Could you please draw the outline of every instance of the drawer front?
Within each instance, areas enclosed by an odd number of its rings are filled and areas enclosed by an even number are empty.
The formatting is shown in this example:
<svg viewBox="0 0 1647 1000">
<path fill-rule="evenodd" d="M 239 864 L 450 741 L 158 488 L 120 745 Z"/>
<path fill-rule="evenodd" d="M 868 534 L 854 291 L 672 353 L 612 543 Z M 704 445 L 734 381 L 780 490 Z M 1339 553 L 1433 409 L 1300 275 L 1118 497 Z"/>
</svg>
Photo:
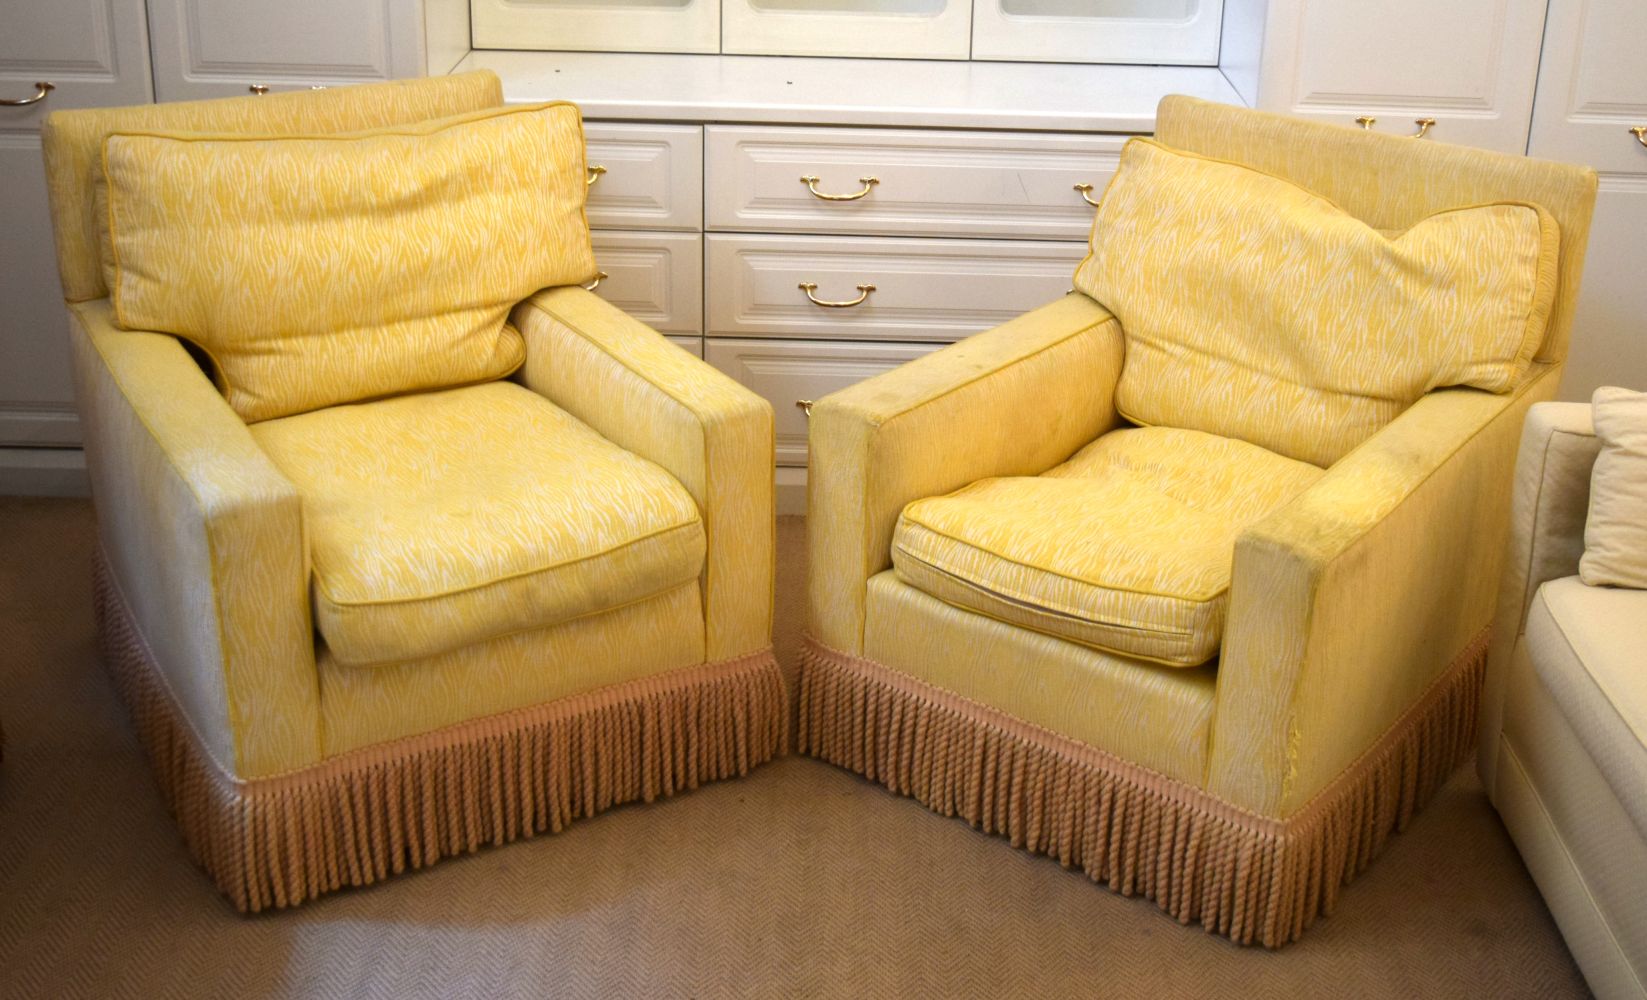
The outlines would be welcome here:
<svg viewBox="0 0 1647 1000">
<path fill-rule="evenodd" d="M 1114 172 L 1125 136 L 1076 136 L 893 130 L 728 126 L 707 129 L 708 223 L 710 229 L 727 230 L 1030 238 L 1086 240 L 1094 213 L 1074 185 L 1090 185 L 1096 198 Z M 868 191 L 854 200 L 830 200 L 818 195 L 849 196 Z"/>
<path fill-rule="evenodd" d="M 29 102 L 18 105 L 0 106 L 0 131 L 37 131 L 45 116 L 54 110 L 147 103 L 153 98 L 144 0 L 56 0 L 52 2 L 6 4 L 0 18 L 0 100 Z"/>
<path fill-rule="evenodd" d="M 612 231 L 594 231 L 592 237 L 598 269 L 606 275 L 594 289 L 597 294 L 640 321 L 664 333 L 701 334 L 702 327 L 703 252 L 701 235 L 693 233 L 651 233 Z"/>
<path fill-rule="evenodd" d="M 703 357 L 703 337 L 692 337 L 669 335 L 666 339 L 699 358 Z"/>
<path fill-rule="evenodd" d="M 710 335 L 950 342 L 1000 324 L 1066 293 L 1087 247 L 1082 243 L 710 234 L 706 236 L 708 264 L 707 331 Z M 847 302 L 861 298 L 859 304 L 841 308 L 814 304 L 808 294 L 822 301 Z M 859 291 L 860 285 L 873 285 L 873 291 Z M 798 287 L 803 283 L 817 286 L 809 291 Z"/>
<path fill-rule="evenodd" d="M 705 360 L 771 402 L 775 417 L 776 463 L 780 466 L 805 466 L 807 459 L 807 420 L 797 401 L 814 400 L 939 349 L 942 345 L 868 343 L 707 338 L 705 342 Z"/>
<path fill-rule="evenodd" d="M 701 231 L 703 219 L 703 130 L 696 126 L 663 126 L 600 122 L 586 123 L 587 161 L 595 178 L 589 190 L 588 215 L 591 227 L 609 229 L 649 229 Z"/>
</svg>

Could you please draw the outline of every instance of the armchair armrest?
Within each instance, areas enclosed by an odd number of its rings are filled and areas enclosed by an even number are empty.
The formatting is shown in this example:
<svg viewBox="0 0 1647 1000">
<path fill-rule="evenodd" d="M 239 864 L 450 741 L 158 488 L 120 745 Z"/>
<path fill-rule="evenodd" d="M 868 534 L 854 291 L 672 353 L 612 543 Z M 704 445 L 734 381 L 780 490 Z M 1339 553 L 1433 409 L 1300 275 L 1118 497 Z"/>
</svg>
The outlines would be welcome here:
<svg viewBox="0 0 1647 1000">
<path fill-rule="evenodd" d="M 1415 704 L 1491 620 L 1509 505 L 1507 488 L 1524 415 L 1534 402 L 1554 395 L 1560 370 L 1541 366 L 1514 392 L 1502 396 L 1464 388 L 1432 392 L 1332 467 L 1308 492 L 1247 531 L 1237 542 L 1221 663 L 1207 788 L 1226 800 L 1270 816 L 1287 817 L 1304 806 L 1374 744 Z"/>
<path fill-rule="evenodd" d="M 219 767 L 241 779 L 271 775 L 321 759 L 319 699 L 309 598 L 309 567 L 299 494 L 258 447 L 248 431 L 175 337 L 115 328 L 107 299 L 71 304 L 73 362 L 101 542 L 109 568 L 176 702 Z"/>
<path fill-rule="evenodd" d="M 1529 606 L 1540 585 L 1552 579 L 1578 574 L 1583 549 L 1592 468 L 1601 447 L 1595 435 L 1590 404 L 1570 402 L 1540 402 L 1530 408 L 1521 434 L 1511 506 L 1509 537 L 1497 603 L 1487 675 L 1482 693 L 1479 768 L 1490 795 L 1495 789 L 1498 749 L 1511 654 L 1525 631 Z"/>
<path fill-rule="evenodd" d="M 706 622 L 706 656 L 711 660 L 726 659 L 770 646 L 774 564 L 773 477 L 774 445 L 773 416 L 769 403 L 724 374 L 673 345 L 655 331 L 580 287 L 562 287 L 541 292 L 517 306 L 511 319 L 527 341 L 527 360 L 518 375 L 522 382 L 624 448 L 668 469 L 695 498 L 703 517 L 709 547 L 702 585 Z"/>
<path fill-rule="evenodd" d="M 812 409 L 810 429 L 809 514 L 811 630 L 818 642 L 849 653 L 861 653 L 867 580 L 890 565 L 891 538 L 900 512 L 912 500 L 949 492 L 984 477 L 1038 474 L 1055 465 L 1118 422 L 1112 398 L 1124 351 L 1119 324 L 1108 311 L 1084 295 L 1072 294 L 1004 324 L 819 400 Z"/>
</svg>

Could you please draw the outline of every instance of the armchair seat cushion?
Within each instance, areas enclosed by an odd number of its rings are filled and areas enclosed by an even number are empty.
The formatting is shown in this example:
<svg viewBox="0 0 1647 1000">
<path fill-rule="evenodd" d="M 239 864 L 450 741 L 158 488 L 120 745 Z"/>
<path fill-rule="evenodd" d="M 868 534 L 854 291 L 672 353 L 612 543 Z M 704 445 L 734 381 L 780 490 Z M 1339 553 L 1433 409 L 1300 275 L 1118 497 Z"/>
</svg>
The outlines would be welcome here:
<svg viewBox="0 0 1647 1000">
<path fill-rule="evenodd" d="M 617 446 L 547 400 L 514 382 L 493 383 L 326 409 L 251 425 L 256 440 L 301 493 L 313 569 L 315 625 L 337 663 L 363 666 L 428 657 L 483 640 L 597 613 L 648 598 L 697 579 L 704 566 L 706 538 L 697 506 L 686 489 L 663 469 Z"/>
<path fill-rule="evenodd" d="M 1647 670 L 1642 669 L 1647 643 L 1647 591 L 1584 585 L 1577 575 L 1548 581 L 1539 589 L 1529 609 L 1525 639 L 1535 672 L 1643 837 L 1647 839 Z"/>
<path fill-rule="evenodd" d="M 984 479 L 947 496 L 918 500 L 905 508 L 894 533 L 892 562 L 900 579 L 944 602 L 1099 649 L 1174 666 L 1196 666 L 1218 655 L 1236 538 L 1245 528 L 1308 488 L 1324 471 L 1251 444 L 1198 431 L 1168 428 L 1131 428 L 1106 433 L 1063 464 L 1040 476 Z"/>
</svg>

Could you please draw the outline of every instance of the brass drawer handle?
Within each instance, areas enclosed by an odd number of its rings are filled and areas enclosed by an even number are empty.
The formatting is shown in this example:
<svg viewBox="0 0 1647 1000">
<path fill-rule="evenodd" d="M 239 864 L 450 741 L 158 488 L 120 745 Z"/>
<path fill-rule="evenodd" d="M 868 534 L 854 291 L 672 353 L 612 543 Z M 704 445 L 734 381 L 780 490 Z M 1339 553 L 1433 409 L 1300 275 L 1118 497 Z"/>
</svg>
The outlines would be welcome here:
<svg viewBox="0 0 1647 1000">
<path fill-rule="evenodd" d="M 815 404 L 813 400 L 805 399 L 798 399 L 795 403 L 796 407 L 801 410 L 808 419 L 811 415 L 812 409 Z"/>
<path fill-rule="evenodd" d="M 265 96 L 269 91 L 269 86 L 260 84 L 251 84 L 248 89 L 251 93 L 258 96 Z"/>
<path fill-rule="evenodd" d="M 0 106 L 8 106 L 15 107 L 32 105 L 45 100 L 51 91 L 55 90 L 55 85 L 50 82 L 36 82 L 34 85 L 36 90 L 35 94 L 27 98 L 15 99 L 0 99 Z"/>
<path fill-rule="evenodd" d="M 610 277 L 605 271 L 597 271 L 596 276 L 588 283 L 581 285 L 584 289 L 592 292 L 596 290 L 603 281 Z"/>
<path fill-rule="evenodd" d="M 1100 206 L 1100 202 L 1093 199 L 1091 195 L 1094 186 L 1090 184 L 1081 183 L 1074 185 L 1074 190 L 1080 193 L 1082 199 L 1090 206 L 1096 208 Z"/>
<path fill-rule="evenodd" d="M 1371 130 L 1372 126 L 1376 123 L 1377 117 L 1363 115 L 1355 118 L 1354 121 L 1364 130 Z"/>
<path fill-rule="evenodd" d="M 860 191 L 849 194 L 830 194 L 819 191 L 816 185 L 820 182 L 819 176 L 807 175 L 800 178 L 812 195 L 821 200 L 838 202 L 845 201 L 854 201 L 866 197 L 879 182 L 875 176 L 867 176 L 859 178 L 859 183 L 864 186 Z"/>
<path fill-rule="evenodd" d="M 1647 147 L 1647 126 L 1633 126 L 1628 129 L 1643 147 Z"/>
<path fill-rule="evenodd" d="M 1424 138 L 1432 127 L 1436 124 L 1436 120 L 1432 118 L 1417 118 L 1414 123 L 1419 127 L 1412 137 L 1420 139 Z"/>
<path fill-rule="evenodd" d="M 586 186 L 592 186 L 599 180 L 601 176 L 607 173 L 607 168 L 600 165 L 592 165 L 587 167 Z"/>
<path fill-rule="evenodd" d="M 849 308 L 863 304 L 876 289 L 874 284 L 859 284 L 855 287 L 860 293 L 855 299 L 840 301 L 823 300 L 816 297 L 814 293 L 818 286 L 814 283 L 808 282 L 802 282 L 798 286 L 806 295 L 807 299 L 815 305 L 828 308 Z"/>
</svg>

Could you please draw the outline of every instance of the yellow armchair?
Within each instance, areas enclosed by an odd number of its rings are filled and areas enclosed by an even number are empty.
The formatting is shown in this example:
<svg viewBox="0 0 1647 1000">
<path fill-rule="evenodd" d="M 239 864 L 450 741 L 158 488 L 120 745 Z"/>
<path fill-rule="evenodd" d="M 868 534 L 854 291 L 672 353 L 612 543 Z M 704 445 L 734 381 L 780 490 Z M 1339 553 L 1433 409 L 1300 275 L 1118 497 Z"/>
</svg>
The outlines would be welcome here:
<svg viewBox="0 0 1647 1000">
<path fill-rule="evenodd" d="M 820 400 L 812 409 L 809 519 L 811 624 L 802 672 L 799 747 L 1128 893 L 1144 894 L 1181 922 L 1272 948 L 1296 939 L 1449 775 L 1473 745 L 1475 708 L 1494 603 L 1516 443 L 1527 407 L 1557 391 L 1596 186 L 1589 170 L 1310 123 L 1183 98 L 1166 98 L 1158 112 L 1158 139 L 1167 146 L 1260 169 L 1324 196 L 1376 229 L 1399 231 L 1442 209 L 1511 199 L 1540 203 L 1560 225 L 1558 284 L 1548 324 L 1528 373 L 1505 394 L 1458 387 L 1433 391 L 1324 470 L 1189 431 L 1129 430 L 1114 401 L 1126 354 L 1122 324 L 1099 303 L 1077 292 L 1000 327 Z M 1227 550 L 1227 606 L 1205 613 L 1222 638 L 1210 662 L 1118 651 L 1081 638 L 1069 608 L 1022 593 L 992 590 L 912 560 L 912 520 L 933 536 L 946 531 L 931 497 L 962 511 L 956 500 L 1005 489 L 995 477 L 1067 477 L 1125 434 L 1158 449 L 1109 455 L 1120 475 L 1180 475 L 1191 460 L 1167 451 L 1224 448 L 1223 464 L 1194 486 L 1203 493 L 1256 492 L 1272 476 L 1296 476 L 1297 494 L 1241 526 Z M 1133 631 L 1172 638 L 1194 629 L 1139 621 Z M 1045 513 L 1018 507 L 1055 534 L 1069 507 Z M 1052 592 L 1079 592 L 1066 578 Z"/>
<path fill-rule="evenodd" d="M 502 104 L 498 79 L 482 73 L 298 94 L 53 114 L 44 128 L 51 197 L 101 547 L 97 610 L 106 658 L 190 850 L 240 910 L 281 906 L 566 824 L 622 802 L 657 797 L 744 772 L 780 750 L 785 693 L 770 647 L 773 560 L 772 413 L 764 401 L 579 287 L 546 289 L 513 309 L 527 358 L 512 380 L 413 393 L 247 422 L 176 337 L 117 326 L 104 282 L 94 205 L 98 150 L 111 131 L 139 129 L 273 134 L 349 132 L 474 112 Z"/>
</svg>

